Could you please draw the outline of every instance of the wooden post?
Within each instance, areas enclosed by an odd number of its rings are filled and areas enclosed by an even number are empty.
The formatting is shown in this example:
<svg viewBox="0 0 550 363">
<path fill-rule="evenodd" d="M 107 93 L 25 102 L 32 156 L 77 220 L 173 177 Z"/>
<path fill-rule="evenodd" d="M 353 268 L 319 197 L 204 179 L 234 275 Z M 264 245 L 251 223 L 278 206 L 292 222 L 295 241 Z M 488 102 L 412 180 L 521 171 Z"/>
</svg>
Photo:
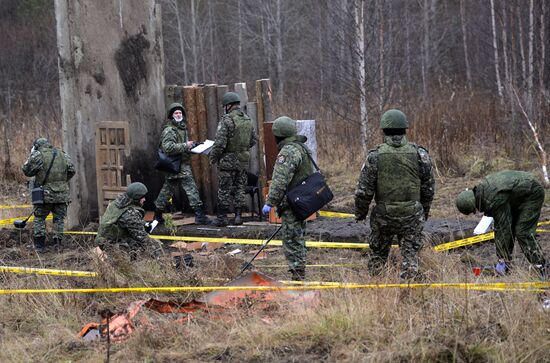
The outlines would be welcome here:
<svg viewBox="0 0 550 363">
<path fill-rule="evenodd" d="M 183 94 L 184 106 L 186 110 L 187 122 L 187 128 L 189 140 L 194 141 L 198 140 L 199 136 L 199 133 L 197 121 L 197 113 L 195 89 L 197 87 L 191 86 L 184 86 L 183 89 Z M 196 185 L 200 194 L 202 190 L 202 183 L 201 172 L 200 159 L 195 155 L 194 155 L 191 162 L 192 170 Z"/>
<path fill-rule="evenodd" d="M 211 179 L 209 159 L 207 155 L 202 154 L 197 156 L 200 160 L 200 167 L 202 190 L 202 198 L 205 210 L 209 213 L 213 213 L 213 203 L 211 191 Z M 208 137 L 207 113 L 205 95 L 206 90 L 204 86 L 195 87 L 195 92 L 197 116 L 198 135 L 197 141 L 205 141 Z"/>
<path fill-rule="evenodd" d="M 208 139 L 215 140 L 219 116 L 218 88 L 217 84 L 209 84 L 205 86 L 205 101 L 207 120 L 207 131 Z M 212 213 L 216 209 L 217 205 L 218 179 L 217 166 L 210 167 L 211 196 L 213 207 Z"/>
<path fill-rule="evenodd" d="M 271 121 L 271 88 L 269 79 L 256 80 L 257 115 L 258 135 L 258 149 L 259 171 L 260 186 L 262 189 L 267 186 L 267 177 L 265 159 L 265 149 L 264 126 L 264 122 Z M 264 199 L 263 194 L 261 199 Z"/>
<path fill-rule="evenodd" d="M 250 151 L 250 169 L 249 167 L 250 172 L 256 175 L 259 175 L 259 160 L 258 156 L 259 154 L 258 150 L 259 140 L 254 147 Z M 248 114 L 252 121 L 257 138 L 259 134 L 258 127 L 257 110 L 257 106 L 256 102 L 249 102 L 247 105 Z"/>
<path fill-rule="evenodd" d="M 246 83 L 235 83 L 234 86 L 235 91 L 240 97 L 241 101 L 240 105 L 242 110 L 246 113 L 248 113 L 247 107 L 248 101 L 248 96 L 247 92 Z"/>
</svg>

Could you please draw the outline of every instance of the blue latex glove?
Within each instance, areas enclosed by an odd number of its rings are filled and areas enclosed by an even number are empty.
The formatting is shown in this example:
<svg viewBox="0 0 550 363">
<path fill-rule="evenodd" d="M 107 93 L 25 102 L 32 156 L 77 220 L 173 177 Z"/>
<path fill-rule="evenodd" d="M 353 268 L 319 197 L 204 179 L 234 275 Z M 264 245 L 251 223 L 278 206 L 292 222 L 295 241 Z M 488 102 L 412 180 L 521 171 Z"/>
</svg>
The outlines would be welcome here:
<svg viewBox="0 0 550 363">
<path fill-rule="evenodd" d="M 266 215 L 269 214 L 272 208 L 272 206 L 265 204 L 262 209 L 262 214 Z"/>
<path fill-rule="evenodd" d="M 495 271 L 500 275 L 505 275 L 508 269 L 505 262 L 503 261 L 499 261 L 495 266 Z"/>
</svg>

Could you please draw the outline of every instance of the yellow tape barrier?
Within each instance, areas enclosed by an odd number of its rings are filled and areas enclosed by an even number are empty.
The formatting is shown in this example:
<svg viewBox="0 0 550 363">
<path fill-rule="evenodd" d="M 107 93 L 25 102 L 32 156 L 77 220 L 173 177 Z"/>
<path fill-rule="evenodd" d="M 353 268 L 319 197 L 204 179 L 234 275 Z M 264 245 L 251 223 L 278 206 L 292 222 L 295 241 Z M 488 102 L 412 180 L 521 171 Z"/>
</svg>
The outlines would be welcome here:
<svg viewBox="0 0 550 363">
<path fill-rule="evenodd" d="M 16 218 L 12 218 L 0 220 L 0 225 L 9 225 L 13 224 L 15 220 L 23 220 L 27 218 L 25 217 L 14 217 Z M 46 220 L 51 221 L 53 218 L 52 214 L 51 214 L 47 216 Z M 31 216 L 28 221 L 29 222 L 33 222 L 34 220 L 34 216 Z"/>
<path fill-rule="evenodd" d="M 152 235 L 153 238 L 157 238 L 163 240 L 168 240 L 190 242 L 228 243 L 250 245 L 262 245 L 265 240 L 253 239 L 221 238 L 217 237 L 201 237 L 179 236 L 174 236 Z M 434 247 L 434 251 L 438 252 L 445 251 L 470 245 L 494 239 L 494 232 L 484 234 L 441 244 Z M 351 248 L 360 249 L 369 248 L 369 245 L 365 243 L 335 242 L 306 241 L 306 247 L 325 248 Z M 95 235 L 97 232 L 66 231 L 65 234 L 82 235 Z M 269 245 L 276 246 L 282 246 L 282 240 L 272 240 Z M 544 225 L 550 225 L 550 221 L 546 221 L 538 223 L 539 226 Z M 549 230 L 538 229 L 537 232 L 550 232 Z M 397 248 L 397 245 L 392 245 L 393 248 Z M 335 212 L 326 212 L 329 213 L 337 213 Z"/>
<path fill-rule="evenodd" d="M 4 266 L 0 266 L 0 273 L 4 272 L 5 273 L 33 274 L 51 275 L 66 276 L 89 277 L 93 277 L 97 276 L 97 272 L 81 271 L 60 270 L 54 269 L 35 268 L 25 267 L 18 267 Z"/>
<path fill-rule="evenodd" d="M 346 284 L 342 283 L 293 286 L 193 286 L 171 287 L 140 287 L 118 288 L 84 288 L 62 289 L 24 289 L 0 290 L 0 295 L 19 294 L 60 293 L 168 293 L 191 292 L 230 291 L 241 291 L 245 290 L 262 291 L 295 291 L 314 290 L 337 289 L 386 289 L 390 288 L 409 289 L 463 289 L 481 291 L 523 291 L 538 292 L 542 290 L 550 288 L 550 282 L 521 282 L 517 283 L 415 283 L 407 284 L 403 283 L 399 284 Z"/>
<path fill-rule="evenodd" d="M 17 209 L 32 208 L 32 205 L 0 205 L 0 210 L 3 209 Z"/>
<path fill-rule="evenodd" d="M 354 218 L 355 216 L 354 214 L 338 212 L 326 211 L 319 211 L 319 215 L 323 217 L 334 218 Z"/>
<path fill-rule="evenodd" d="M 221 243 L 253 245 L 261 245 L 266 241 L 259 239 L 242 239 L 218 237 L 203 237 L 181 236 L 150 235 L 151 237 L 163 240 L 181 241 L 188 242 L 198 242 Z M 360 249 L 369 247 L 369 245 L 364 243 L 338 242 L 330 242 L 306 241 L 306 247 L 325 248 L 353 248 Z M 64 234 L 83 235 L 95 235 L 97 232 L 67 231 Z M 282 246 L 282 240 L 273 240 L 268 244 L 271 246 Z"/>
</svg>

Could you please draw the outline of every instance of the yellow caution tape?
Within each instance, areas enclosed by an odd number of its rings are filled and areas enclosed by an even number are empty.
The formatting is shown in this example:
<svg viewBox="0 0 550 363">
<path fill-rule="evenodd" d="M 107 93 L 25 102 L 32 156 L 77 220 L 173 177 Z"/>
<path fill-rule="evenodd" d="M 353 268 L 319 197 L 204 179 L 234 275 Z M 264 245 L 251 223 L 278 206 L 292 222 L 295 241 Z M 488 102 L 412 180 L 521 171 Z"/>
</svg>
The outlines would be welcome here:
<svg viewBox="0 0 550 363">
<path fill-rule="evenodd" d="M 202 237 L 180 236 L 151 235 L 151 237 L 163 240 L 181 241 L 188 242 L 198 242 L 221 243 L 253 245 L 263 245 L 266 240 L 256 239 L 242 239 L 218 237 Z M 369 245 L 365 243 L 337 242 L 306 241 L 306 247 L 325 248 L 357 248 L 355 249 L 369 248 Z M 97 232 L 66 231 L 65 234 L 82 235 L 95 235 Z M 282 240 L 271 240 L 269 245 L 274 246 L 282 246 Z"/>
<path fill-rule="evenodd" d="M 338 212 L 326 211 L 319 211 L 319 215 L 323 217 L 334 218 L 354 218 L 355 216 L 354 214 Z"/>
<path fill-rule="evenodd" d="M 32 205 L 0 205 L 0 209 L 17 209 L 32 208 Z"/>
<path fill-rule="evenodd" d="M 335 289 L 386 289 L 390 288 L 409 289 L 462 289 L 482 291 L 537 291 L 550 288 L 550 282 L 520 282 L 516 283 L 422 283 L 376 284 L 351 284 L 341 283 L 294 286 L 192 286 L 170 287 L 140 287 L 118 288 L 84 288 L 62 289 L 24 289 L 0 290 L 0 295 L 15 294 L 61 293 L 168 293 L 191 292 L 230 291 L 242 291 L 246 290 L 259 291 L 297 291 L 312 290 Z"/>
<path fill-rule="evenodd" d="M 16 218 L 12 218 L 0 220 L 0 225 L 9 225 L 13 224 L 15 220 L 23 220 L 27 218 L 28 217 L 14 217 Z M 49 214 L 46 218 L 47 221 L 52 220 L 53 218 L 52 214 Z M 33 222 L 34 220 L 34 216 L 31 216 L 28 221 L 29 222 Z"/>
<path fill-rule="evenodd" d="M 489 240 L 494 239 L 494 231 L 489 233 L 483 234 L 463 239 L 457 240 L 451 242 L 440 244 L 434 247 L 434 250 L 438 252 L 457 248 L 473 244 L 478 243 Z"/>
<path fill-rule="evenodd" d="M 150 235 L 155 239 L 191 242 L 227 243 L 233 244 L 256 245 L 262 245 L 266 240 L 211 237 L 172 236 L 156 235 Z M 446 243 L 440 244 L 434 247 L 434 251 L 438 252 L 445 251 L 470 245 L 494 239 L 494 231 L 487 233 Z M 360 249 L 369 248 L 369 245 L 365 243 L 341 242 L 306 241 L 306 247 L 315 248 L 351 248 Z M 65 234 L 84 235 L 96 235 L 96 232 L 66 231 Z M 269 245 L 276 246 L 282 246 L 282 240 L 272 240 Z M 537 223 L 539 225 L 550 225 L 550 221 Z M 536 230 L 540 232 L 550 232 L 550 230 Z M 320 211 L 324 213 L 338 213 L 336 212 L 326 212 Z M 393 248 L 397 248 L 397 245 L 392 245 Z M 342 215 L 346 213 L 339 213 Z"/>
<path fill-rule="evenodd" d="M 97 276 L 97 272 L 81 271 L 60 270 L 54 269 L 35 268 L 25 267 L 18 267 L 4 266 L 0 266 L 0 273 L 4 272 L 5 273 L 35 274 L 51 275 L 68 276 L 89 277 L 93 277 Z"/>
</svg>

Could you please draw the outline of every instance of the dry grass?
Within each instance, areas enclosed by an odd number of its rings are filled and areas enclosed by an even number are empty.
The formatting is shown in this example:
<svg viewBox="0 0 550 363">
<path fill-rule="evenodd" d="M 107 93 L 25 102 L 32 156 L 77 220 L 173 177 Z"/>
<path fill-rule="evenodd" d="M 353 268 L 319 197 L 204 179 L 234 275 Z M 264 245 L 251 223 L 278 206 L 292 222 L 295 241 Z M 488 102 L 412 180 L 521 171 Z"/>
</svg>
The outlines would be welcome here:
<svg viewBox="0 0 550 363">
<path fill-rule="evenodd" d="M 209 319 L 207 315 L 198 314 L 188 325 L 175 324 L 169 317 L 157 317 L 154 328 L 140 328 L 127 342 L 111 346 L 111 359 L 115 362 L 153 361 L 157 362 L 188 361 L 282 362 L 315 361 L 377 362 L 398 361 L 476 362 L 495 361 L 546 361 L 549 356 L 550 314 L 541 309 L 540 295 L 530 292 L 481 292 L 458 290 L 325 290 L 320 293 L 320 303 L 315 308 L 278 305 L 261 314 L 243 307 L 228 311 L 223 319 Z M 156 295 L 152 294 L 104 294 L 88 295 L 66 294 L 46 294 L 42 295 L 1 295 L 0 362 L 55 361 L 100 361 L 105 358 L 106 346 L 104 342 L 85 343 L 75 336 L 85 323 L 99 320 L 99 311 L 108 308 L 115 312 L 121 311 L 133 300 L 151 297 L 186 302 L 196 296 L 189 294 Z M 210 278 L 229 278 L 236 275 L 240 261 L 219 256 L 196 257 L 197 269 L 176 271 L 167 257 L 156 260 L 144 255 L 136 261 L 119 258 L 115 268 L 129 286 L 209 285 L 221 283 Z M 309 279 L 314 280 L 360 282 L 396 282 L 400 256 L 393 250 L 387 272 L 381 277 L 371 278 L 362 267 L 366 261 L 355 251 L 339 251 L 309 250 L 310 262 L 355 263 L 359 267 L 309 270 Z M 426 281 L 473 281 L 469 262 L 461 262 L 461 253 L 442 254 L 426 249 L 420 255 Z M 0 278 L 3 289 L 106 286 L 106 278 L 90 279 L 2 274 Z M 87 252 L 91 242 L 78 238 L 72 241 L 75 248 L 42 261 L 43 266 L 96 270 L 93 260 Z M 481 277 L 478 281 L 533 281 L 522 256 L 519 265 L 513 274 L 505 278 Z M 36 267 L 37 258 L 20 246 L 18 261 L 24 264 L 33 260 Z M 279 251 L 267 261 L 259 261 L 256 265 L 282 263 L 284 259 Z M 267 272 L 277 278 L 286 278 L 285 270 L 273 268 Z M 12 263 L 13 255 L 4 250 L 0 257 L 1 263 Z M 102 277 L 108 275 L 105 269 L 101 269 Z"/>
</svg>

